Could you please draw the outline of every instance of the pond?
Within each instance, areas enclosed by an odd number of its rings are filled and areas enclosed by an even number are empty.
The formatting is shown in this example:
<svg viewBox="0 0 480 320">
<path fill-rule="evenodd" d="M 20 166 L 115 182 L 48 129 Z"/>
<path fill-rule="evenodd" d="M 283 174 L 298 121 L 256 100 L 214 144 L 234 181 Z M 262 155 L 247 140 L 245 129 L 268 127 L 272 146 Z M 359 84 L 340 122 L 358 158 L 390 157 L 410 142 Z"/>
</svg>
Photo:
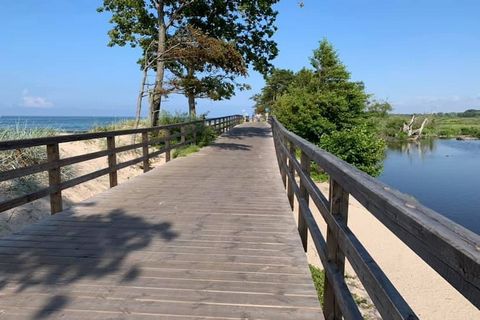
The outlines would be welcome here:
<svg viewBox="0 0 480 320">
<path fill-rule="evenodd" d="M 384 170 L 379 179 L 385 183 L 403 192 L 414 196 L 418 201 L 480 235 L 480 140 L 474 140 L 461 141 L 455 140 L 426 140 L 419 142 L 411 142 L 391 144 L 388 149 L 384 165 Z"/>
</svg>

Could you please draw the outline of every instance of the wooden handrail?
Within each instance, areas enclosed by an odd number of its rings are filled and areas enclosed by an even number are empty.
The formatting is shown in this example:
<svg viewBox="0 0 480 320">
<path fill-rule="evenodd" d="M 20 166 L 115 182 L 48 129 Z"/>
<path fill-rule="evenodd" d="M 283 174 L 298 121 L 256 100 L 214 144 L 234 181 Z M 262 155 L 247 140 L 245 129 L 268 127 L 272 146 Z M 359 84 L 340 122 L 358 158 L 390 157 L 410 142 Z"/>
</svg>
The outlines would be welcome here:
<svg viewBox="0 0 480 320">
<path fill-rule="evenodd" d="M 307 234 L 306 228 L 302 224 L 306 223 L 325 270 L 326 278 L 324 309 L 325 319 L 361 319 L 361 316 L 345 282 L 344 265 L 347 258 L 381 315 L 387 319 L 414 319 L 418 318 L 375 261 L 347 225 L 349 195 L 355 197 L 364 207 L 473 304 L 480 308 L 480 236 L 472 232 L 419 203 L 410 197 L 388 186 L 286 129 L 276 118 L 272 117 L 271 122 L 278 163 L 290 203 L 293 209 L 293 193 L 299 202 L 299 232 L 305 247 Z M 315 163 L 330 176 L 330 190 L 328 198 L 324 196 L 310 177 L 309 168 L 311 162 Z M 327 233 L 326 238 L 321 232 L 309 207 L 310 198 L 327 224 Z M 301 151 L 301 163 L 296 158 L 296 150 Z"/>
<path fill-rule="evenodd" d="M 170 154 L 171 150 L 197 141 L 197 134 L 202 126 L 211 126 L 214 122 L 213 128 L 217 133 L 226 132 L 243 120 L 243 116 L 237 115 L 230 116 L 145 128 L 109 131 L 105 132 L 76 134 L 18 140 L 0 141 L 0 151 L 17 150 L 25 148 L 46 146 L 47 154 L 47 161 L 45 162 L 24 167 L 0 172 L 0 182 L 23 177 L 29 175 L 47 171 L 49 179 L 48 187 L 11 199 L 0 202 L 0 213 L 7 210 L 17 207 L 49 195 L 52 214 L 63 210 L 61 191 L 79 184 L 109 174 L 110 187 L 116 186 L 118 182 L 116 171 L 143 161 L 143 172 L 149 171 L 149 159 L 164 153 L 166 154 L 166 161 L 170 161 Z M 60 159 L 59 144 L 69 142 L 90 140 L 104 138 L 107 142 L 107 149 L 95 152 Z M 62 167 L 99 158 L 107 157 L 107 167 L 66 181 L 62 181 L 60 172 Z M 115 143 L 115 137 L 132 134 L 141 134 L 141 142 L 118 147 Z M 117 164 L 117 153 L 142 148 L 142 156 Z M 150 152 L 148 146 L 163 143 L 159 150 Z M 158 136 L 158 132 L 164 132 L 164 136 Z M 180 143 L 175 143 L 177 138 L 180 138 Z M 172 134 L 172 130 L 180 131 Z M 153 137 L 148 136 L 153 133 Z"/>
</svg>

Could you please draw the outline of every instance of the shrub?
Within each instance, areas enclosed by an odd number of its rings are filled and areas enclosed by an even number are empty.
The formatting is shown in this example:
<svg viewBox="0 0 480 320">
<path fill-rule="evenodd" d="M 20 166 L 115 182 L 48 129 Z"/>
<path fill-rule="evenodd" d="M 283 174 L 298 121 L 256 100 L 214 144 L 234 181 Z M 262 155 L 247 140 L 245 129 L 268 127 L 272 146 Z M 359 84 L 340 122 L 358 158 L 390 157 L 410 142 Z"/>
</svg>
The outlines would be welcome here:
<svg viewBox="0 0 480 320">
<path fill-rule="evenodd" d="M 330 134 L 323 136 L 319 144 L 322 148 L 349 163 L 355 166 L 359 169 L 373 176 L 380 175 L 382 168 L 382 161 L 384 158 L 384 153 L 386 146 L 384 140 L 378 138 L 376 132 L 365 125 L 361 125 L 353 128 L 341 131 L 335 131 Z"/>
</svg>

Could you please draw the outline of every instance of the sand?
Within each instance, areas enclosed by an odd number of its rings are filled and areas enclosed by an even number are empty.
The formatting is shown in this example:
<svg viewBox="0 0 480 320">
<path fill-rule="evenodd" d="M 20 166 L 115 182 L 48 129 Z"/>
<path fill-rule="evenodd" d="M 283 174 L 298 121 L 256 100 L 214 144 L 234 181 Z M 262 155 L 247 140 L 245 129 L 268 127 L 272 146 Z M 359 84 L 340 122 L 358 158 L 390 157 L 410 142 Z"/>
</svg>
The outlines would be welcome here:
<svg viewBox="0 0 480 320">
<path fill-rule="evenodd" d="M 349 227 L 359 239 L 382 269 L 390 280 L 421 319 L 430 319 L 434 320 L 443 319 L 467 320 L 480 319 L 480 311 L 450 285 L 439 275 L 372 215 L 356 200 L 356 199 L 350 198 L 348 223 Z M 321 266 L 318 256 L 315 251 L 313 243 L 310 239 L 308 244 L 310 248 L 307 253 L 309 262 L 317 266 Z M 316 209 L 314 213 L 318 223 L 324 234 L 326 227 L 319 213 Z M 318 185 L 323 194 L 328 196 L 328 183 L 322 183 Z M 362 310 L 368 312 L 368 318 L 380 318 L 373 310 Z M 351 266 L 347 262 L 346 271 L 347 275 L 356 275 Z M 354 279 L 348 281 L 350 287 L 360 286 L 360 282 Z M 365 291 L 355 287 L 355 291 L 358 295 L 365 296 Z"/>
</svg>

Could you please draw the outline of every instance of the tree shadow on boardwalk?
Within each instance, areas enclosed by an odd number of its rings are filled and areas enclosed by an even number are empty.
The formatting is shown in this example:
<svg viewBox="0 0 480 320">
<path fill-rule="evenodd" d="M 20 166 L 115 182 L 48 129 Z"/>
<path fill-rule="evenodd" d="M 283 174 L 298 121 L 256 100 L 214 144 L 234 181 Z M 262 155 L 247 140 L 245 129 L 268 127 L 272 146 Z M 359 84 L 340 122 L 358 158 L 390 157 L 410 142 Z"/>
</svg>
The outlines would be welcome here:
<svg viewBox="0 0 480 320">
<path fill-rule="evenodd" d="M 243 144 L 237 143 L 227 143 L 215 142 L 217 143 L 213 143 L 209 146 L 216 148 L 224 150 L 231 150 L 233 151 L 238 150 L 243 151 L 247 151 L 251 150 L 252 146 L 250 145 Z"/>
<path fill-rule="evenodd" d="M 232 130 L 229 132 L 225 134 L 225 136 L 231 139 L 243 139 L 249 137 L 270 138 L 272 137 L 272 133 L 270 128 L 268 127 L 261 127 L 249 126 L 247 127 L 236 127 Z"/>
<path fill-rule="evenodd" d="M 138 264 L 142 258 L 142 253 L 131 255 L 135 252 L 149 247 L 154 239 L 160 239 L 167 242 L 179 237 L 177 233 L 171 230 L 171 224 L 167 222 L 150 223 L 138 216 L 134 216 L 123 210 L 116 209 L 104 214 L 77 215 L 68 210 L 53 217 L 31 226 L 13 235 L 0 240 L 0 310 L 7 308 L 16 312 L 22 311 L 23 307 L 36 308 L 29 314 L 31 319 L 42 319 L 47 318 L 67 307 L 73 298 L 67 286 L 72 285 L 82 280 L 93 281 L 104 280 L 109 283 L 104 286 L 112 286 L 134 280 L 141 275 L 141 269 Z"/>
</svg>

